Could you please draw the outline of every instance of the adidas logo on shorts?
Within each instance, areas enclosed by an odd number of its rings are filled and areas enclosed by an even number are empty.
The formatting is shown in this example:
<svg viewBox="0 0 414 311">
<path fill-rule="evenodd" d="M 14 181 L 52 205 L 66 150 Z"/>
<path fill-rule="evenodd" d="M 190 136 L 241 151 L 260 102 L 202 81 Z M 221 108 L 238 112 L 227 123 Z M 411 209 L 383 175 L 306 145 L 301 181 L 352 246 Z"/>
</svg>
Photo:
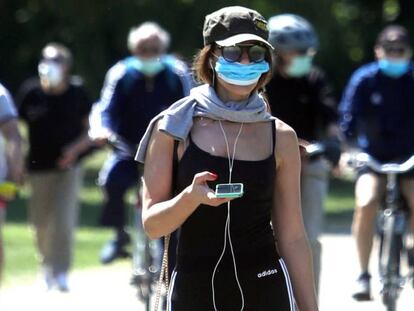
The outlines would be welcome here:
<svg viewBox="0 0 414 311">
<path fill-rule="evenodd" d="M 257 274 L 257 277 L 260 278 L 275 274 L 278 272 L 277 269 L 273 269 L 271 270 L 264 271 L 262 272 Z"/>
</svg>

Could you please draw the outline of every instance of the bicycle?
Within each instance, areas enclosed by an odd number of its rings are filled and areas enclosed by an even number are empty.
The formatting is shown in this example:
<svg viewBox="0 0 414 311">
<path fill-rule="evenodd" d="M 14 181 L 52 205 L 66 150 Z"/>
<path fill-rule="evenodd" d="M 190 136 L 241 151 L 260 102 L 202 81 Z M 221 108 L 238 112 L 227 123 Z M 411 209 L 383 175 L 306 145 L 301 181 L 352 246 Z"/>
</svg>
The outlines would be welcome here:
<svg viewBox="0 0 414 311">
<path fill-rule="evenodd" d="M 408 259 L 408 264 L 412 274 L 414 263 L 413 253 L 409 251 L 406 246 L 406 231 L 409 214 L 409 210 L 401 195 L 397 176 L 406 173 L 414 168 L 414 155 L 403 163 L 388 163 L 382 164 L 366 153 L 360 153 L 350 159 L 349 164 L 354 168 L 360 168 L 367 167 L 375 172 L 386 176 L 386 188 L 385 197 L 382 201 L 381 206 L 377 218 L 377 229 L 380 239 L 379 264 L 379 271 L 383 287 L 381 293 L 382 301 L 385 306 L 387 311 L 395 311 L 397 307 L 397 301 L 401 290 L 406 280 L 410 276 L 402 276 L 400 272 L 401 257 L 405 253 Z"/>
<path fill-rule="evenodd" d="M 142 211 L 139 189 L 136 198 L 136 203 L 134 208 L 132 217 L 133 221 L 132 226 L 133 237 L 132 256 L 132 276 L 130 282 L 131 285 L 135 286 L 137 290 L 136 294 L 138 299 L 144 303 L 146 311 L 150 310 L 152 303 L 152 298 L 155 294 L 159 276 L 161 260 L 161 250 L 158 249 L 157 241 L 150 240 L 146 235 L 142 227 L 141 216 L 141 209 Z M 136 152 L 136 146 L 118 135 L 112 134 L 108 139 L 108 143 L 117 150 L 117 151 L 121 156 L 130 157 L 134 157 Z"/>
<path fill-rule="evenodd" d="M 157 255 L 158 249 L 158 241 L 150 240 L 144 232 L 141 224 L 140 201 L 138 197 L 137 202 L 136 211 L 135 215 L 136 223 L 134 227 L 135 233 L 132 255 L 133 272 L 130 284 L 136 287 L 138 299 L 144 303 L 146 311 L 150 311 L 150 307 L 152 304 L 152 298 L 156 292 L 156 287 L 158 283 L 160 269 L 159 264 L 160 260 Z"/>
</svg>

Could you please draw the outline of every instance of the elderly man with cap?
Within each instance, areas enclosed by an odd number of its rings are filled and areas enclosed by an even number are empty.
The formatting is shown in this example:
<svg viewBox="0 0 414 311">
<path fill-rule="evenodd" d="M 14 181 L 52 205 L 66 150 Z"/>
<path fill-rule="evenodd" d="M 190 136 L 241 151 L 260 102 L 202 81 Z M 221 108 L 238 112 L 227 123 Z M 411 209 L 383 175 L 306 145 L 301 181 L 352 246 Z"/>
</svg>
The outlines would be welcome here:
<svg viewBox="0 0 414 311">
<path fill-rule="evenodd" d="M 340 105 L 341 121 L 340 125 L 349 143 L 355 144 L 361 149 L 381 162 L 404 161 L 414 154 L 414 67 L 411 61 L 412 49 L 407 30 L 400 26 L 392 25 L 386 27 L 379 35 L 374 48 L 376 61 L 363 66 L 353 74 L 345 91 Z M 356 206 L 353 223 L 353 232 L 356 238 L 361 273 L 357 281 L 357 287 L 353 295 L 356 300 L 371 300 L 370 286 L 369 261 L 371 251 L 375 225 L 376 212 L 380 198 L 384 192 L 385 182 L 384 178 L 369 171 L 361 171 L 355 184 Z M 414 177 L 410 174 L 401 178 L 401 190 L 412 212 L 414 212 Z M 411 217 L 411 228 L 414 229 L 414 217 Z"/>
</svg>

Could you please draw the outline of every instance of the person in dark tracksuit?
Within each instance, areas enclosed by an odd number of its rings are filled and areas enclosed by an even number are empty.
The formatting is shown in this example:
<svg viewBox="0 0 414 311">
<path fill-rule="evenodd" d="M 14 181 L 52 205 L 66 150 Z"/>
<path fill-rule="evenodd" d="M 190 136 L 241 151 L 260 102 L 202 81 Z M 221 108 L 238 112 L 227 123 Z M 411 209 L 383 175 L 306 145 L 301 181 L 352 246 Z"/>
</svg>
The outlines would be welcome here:
<svg viewBox="0 0 414 311">
<path fill-rule="evenodd" d="M 339 129 L 337 124 L 336 99 L 326 76 L 321 69 L 312 63 L 319 46 L 318 37 L 312 25 L 302 17 L 294 14 L 282 14 L 274 16 L 269 19 L 269 40 L 275 48 L 275 56 L 273 77 L 266 86 L 266 90 L 272 114 L 292 127 L 304 144 L 309 143 L 323 143 L 329 141 L 338 146 L 337 157 L 339 161 Z M 321 156 L 309 158 L 303 153 L 301 172 L 301 199 L 304 222 L 309 241 L 312 249 L 316 288 L 319 289 L 319 283 L 321 252 L 321 246 L 319 239 L 323 224 L 324 202 L 327 195 L 329 175 L 332 164 L 328 162 L 326 157 Z"/>
<path fill-rule="evenodd" d="M 125 248 L 130 241 L 130 235 L 125 231 L 126 219 L 126 211 L 124 197 L 128 189 L 138 184 L 140 175 L 138 164 L 133 159 L 133 155 L 140 140 L 150 120 L 158 113 L 189 92 L 190 80 L 184 63 L 176 58 L 165 54 L 168 48 L 170 39 L 169 34 L 157 24 L 152 22 L 147 22 L 131 30 L 128 39 L 128 47 L 133 55 L 118 62 L 107 73 L 100 100 L 94 107 L 91 117 L 91 128 L 90 135 L 93 140 L 99 144 L 106 143 L 108 139 L 112 141 L 114 147 L 99 174 L 99 182 L 104 191 L 105 201 L 100 220 L 102 225 L 115 229 L 115 237 L 105 245 L 101 253 L 101 263 L 109 263 L 119 257 L 127 256 Z M 125 146 L 131 151 L 126 151 Z"/>
</svg>

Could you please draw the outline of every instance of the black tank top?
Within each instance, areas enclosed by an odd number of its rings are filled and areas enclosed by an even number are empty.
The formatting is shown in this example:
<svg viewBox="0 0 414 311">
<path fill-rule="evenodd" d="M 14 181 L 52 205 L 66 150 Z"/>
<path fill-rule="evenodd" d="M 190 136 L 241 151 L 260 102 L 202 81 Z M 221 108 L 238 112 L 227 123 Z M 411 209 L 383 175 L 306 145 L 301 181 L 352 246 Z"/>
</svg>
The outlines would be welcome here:
<svg viewBox="0 0 414 311">
<path fill-rule="evenodd" d="M 272 262 L 279 258 L 276 250 L 271 223 L 271 214 L 276 164 L 275 166 L 274 150 L 269 157 L 263 160 L 257 161 L 234 160 L 232 182 L 236 183 L 240 182 L 244 184 L 244 196 L 231 201 L 230 214 L 230 232 L 238 268 L 256 266 L 260 264 Z M 223 249 L 225 225 L 227 217 L 227 203 L 216 207 L 205 205 L 200 205 L 181 226 L 177 252 L 177 271 L 212 271 Z M 191 184 L 195 174 L 204 171 L 209 171 L 217 173 L 219 177 L 215 182 L 209 182 L 209 186 L 214 190 L 217 183 L 228 183 L 229 165 L 227 157 L 214 156 L 198 147 L 190 136 L 189 144 L 176 168 L 175 183 L 175 193 L 181 192 L 184 188 Z M 231 269 L 233 265 L 228 240 L 227 241 L 227 250 L 220 266 Z M 272 122 L 273 143 L 275 143 L 275 123 Z"/>
</svg>

